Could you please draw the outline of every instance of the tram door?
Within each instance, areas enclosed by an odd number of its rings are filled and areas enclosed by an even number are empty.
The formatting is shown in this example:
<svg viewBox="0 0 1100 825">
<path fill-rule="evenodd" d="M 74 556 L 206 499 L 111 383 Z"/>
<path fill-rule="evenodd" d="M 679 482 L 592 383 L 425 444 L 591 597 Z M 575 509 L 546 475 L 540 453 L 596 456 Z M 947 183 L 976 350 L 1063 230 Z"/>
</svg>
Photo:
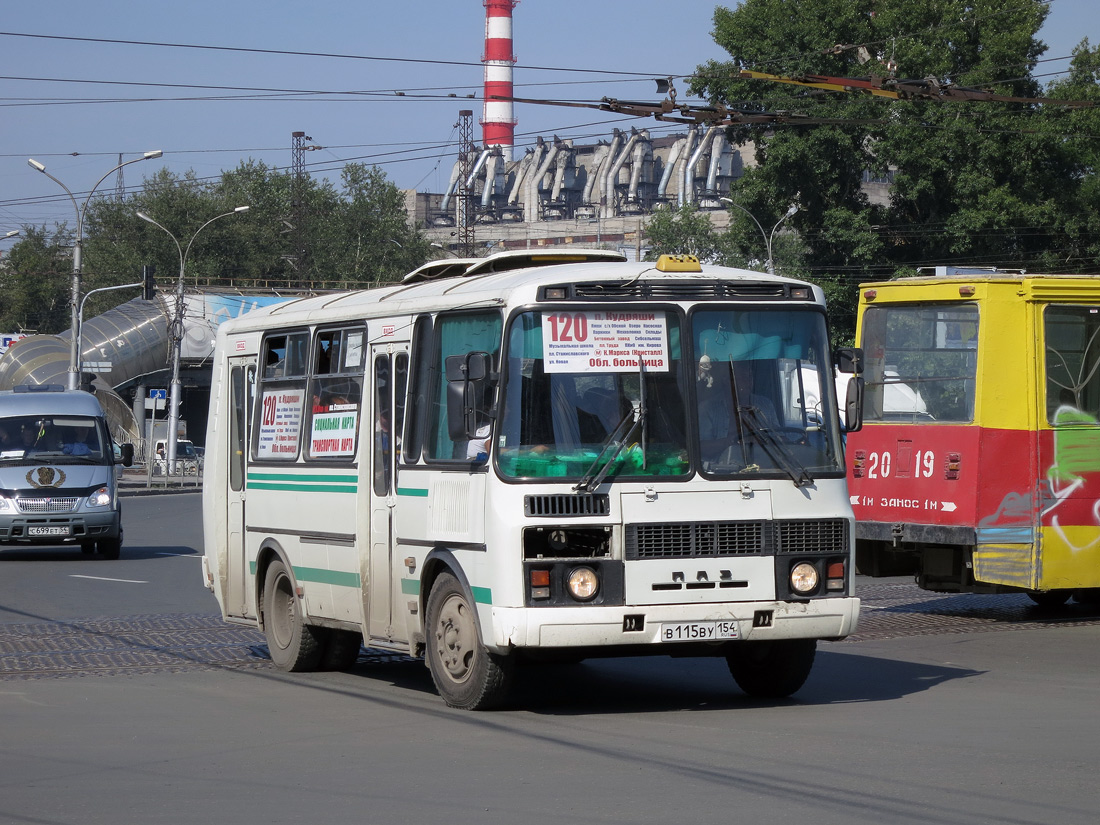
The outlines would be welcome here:
<svg viewBox="0 0 1100 825">
<path fill-rule="evenodd" d="M 228 614 L 236 616 L 255 616 L 255 610 L 249 607 L 247 595 L 248 574 L 245 547 L 246 472 L 256 375 L 256 358 L 230 358 L 229 369 L 228 428 L 222 439 L 228 465 L 227 526 L 227 586 L 226 605 Z"/>
<path fill-rule="evenodd" d="M 372 393 L 373 432 L 370 454 L 371 469 L 370 502 L 370 547 L 368 605 L 368 639 L 379 641 L 404 641 L 407 635 L 404 623 L 394 622 L 395 606 L 400 605 L 400 560 L 395 558 L 394 526 L 394 508 L 396 500 L 396 468 L 400 447 L 408 373 L 408 345 L 372 345 L 370 370 Z"/>
</svg>

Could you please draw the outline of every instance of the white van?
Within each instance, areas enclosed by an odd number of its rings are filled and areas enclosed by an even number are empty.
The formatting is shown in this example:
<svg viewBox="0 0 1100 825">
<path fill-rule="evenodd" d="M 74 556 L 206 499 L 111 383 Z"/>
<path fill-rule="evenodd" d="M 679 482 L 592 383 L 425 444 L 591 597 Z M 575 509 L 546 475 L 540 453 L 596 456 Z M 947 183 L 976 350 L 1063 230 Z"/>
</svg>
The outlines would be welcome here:
<svg viewBox="0 0 1100 825">
<path fill-rule="evenodd" d="M 123 537 L 118 487 L 123 467 L 132 464 L 133 448 L 130 444 L 117 446 L 112 441 L 103 410 L 95 397 L 87 392 L 51 385 L 17 387 L 10 391 L 0 391 L 0 546 L 23 544 L 64 545 L 78 544 L 85 554 L 99 553 L 105 559 L 119 558 Z"/>
</svg>

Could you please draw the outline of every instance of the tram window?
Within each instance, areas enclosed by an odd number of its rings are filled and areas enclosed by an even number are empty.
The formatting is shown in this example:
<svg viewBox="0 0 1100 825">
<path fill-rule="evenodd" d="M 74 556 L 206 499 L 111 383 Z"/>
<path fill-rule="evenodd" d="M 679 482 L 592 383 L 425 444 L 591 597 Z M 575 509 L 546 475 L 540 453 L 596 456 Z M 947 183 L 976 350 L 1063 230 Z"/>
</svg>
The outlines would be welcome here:
<svg viewBox="0 0 1100 825">
<path fill-rule="evenodd" d="M 955 305 L 898 305 L 869 307 L 864 314 L 861 345 L 867 355 L 864 414 L 867 421 L 913 422 L 932 421 L 973 422 L 975 409 L 979 313 L 977 305 Z"/>
<path fill-rule="evenodd" d="M 1095 424 L 1100 418 L 1100 306 L 1048 306 L 1044 313 L 1045 367 L 1045 402 L 1048 422 L 1056 425 Z"/>
</svg>

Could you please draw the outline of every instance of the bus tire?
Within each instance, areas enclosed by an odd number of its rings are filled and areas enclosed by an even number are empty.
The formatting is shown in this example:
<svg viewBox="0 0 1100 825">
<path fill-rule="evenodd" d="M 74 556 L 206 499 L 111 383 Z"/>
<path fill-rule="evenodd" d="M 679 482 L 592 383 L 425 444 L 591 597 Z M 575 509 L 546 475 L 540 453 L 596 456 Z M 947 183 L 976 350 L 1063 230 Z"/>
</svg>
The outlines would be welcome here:
<svg viewBox="0 0 1100 825">
<path fill-rule="evenodd" d="M 428 666 L 436 689 L 447 705 L 464 710 L 486 710 L 497 706 L 505 699 L 510 683 L 514 663 L 510 657 L 490 653 L 480 641 L 472 602 L 455 577 L 449 573 L 442 573 L 434 583 L 427 602 L 426 655 Z"/>
<path fill-rule="evenodd" d="M 755 698 L 773 699 L 786 698 L 802 687 L 810 673 L 816 653 L 816 639 L 794 639 L 793 640 L 753 641 L 737 643 L 726 657 L 728 668 L 738 686 L 748 695 Z"/>
<path fill-rule="evenodd" d="M 275 560 L 269 565 L 265 578 L 263 597 L 264 630 L 272 662 L 281 670 L 292 672 L 304 672 L 316 670 L 323 652 L 323 639 L 321 630 L 304 623 L 292 578 L 285 564 L 280 560 Z"/>
<path fill-rule="evenodd" d="M 322 655 L 320 660 L 319 669 L 327 671 L 344 671 L 350 669 L 358 660 L 363 640 L 362 634 L 357 632 L 337 629 L 330 629 L 325 632 Z"/>
</svg>

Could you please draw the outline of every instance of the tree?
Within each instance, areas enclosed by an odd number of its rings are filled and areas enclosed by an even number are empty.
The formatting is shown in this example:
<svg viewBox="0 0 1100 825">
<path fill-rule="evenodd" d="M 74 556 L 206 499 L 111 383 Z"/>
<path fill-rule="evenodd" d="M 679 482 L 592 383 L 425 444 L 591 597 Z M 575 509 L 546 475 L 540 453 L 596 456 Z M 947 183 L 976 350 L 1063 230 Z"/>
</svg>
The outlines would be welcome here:
<svg viewBox="0 0 1100 825">
<path fill-rule="evenodd" d="M 715 40 L 735 58 L 731 63 L 712 62 L 699 68 L 693 89 L 714 101 L 750 109 L 806 113 L 807 125 L 738 127 L 730 130 L 734 142 L 753 144 L 756 162 L 734 186 L 730 196 L 766 224 L 794 201 L 801 209 L 789 222 L 805 242 L 810 275 L 827 281 L 854 303 L 854 284 L 923 266 L 952 263 L 1029 269 L 1048 268 L 1076 271 L 1097 268 L 1084 242 L 1096 214 L 1096 201 L 1087 194 L 1092 184 L 1079 165 L 1080 147 L 1066 140 L 1068 127 L 1082 129 L 1087 116 L 1033 103 L 904 99 L 822 92 L 801 86 L 740 78 L 743 67 L 791 77 L 812 74 L 836 77 L 929 78 L 968 87 L 989 88 L 1004 96 L 1034 98 L 1044 91 L 1031 74 L 1046 47 L 1036 36 L 1048 10 L 1042 0 L 825 0 L 797 4 L 782 0 L 746 0 L 735 10 L 719 7 L 715 13 Z M 1059 97 L 1096 98 L 1096 63 L 1086 44 L 1075 62 L 1074 82 L 1056 89 Z M 888 201 L 872 203 L 860 185 L 865 175 L 892 179 Z M 738 231 L 743 249 L 759 249 L 761 242 L 743 221 Z"/>
<path fill-rule="evenodd" d="M 83 294 L 96 288 L 138 281 L 143 265 L 155 265 L 162 290 L 173 290 L 180 266 L 180 251 L 166 232 L 137 216 L 140 210 L 169 231 L 184 250 L 192 244 L 186 263 L 186 280 L 216 287 L 291 287 L 303 282 L 322 288 L 359 284 L 365 286 L 396 280 L 431 257 L 429 244 L 418 230 L 408 225 L 402 193 L 376 168 L 352 163 L 343 169 L 341 190 L 324 180 L 305 179 L 302 191 L 307 215 L 306 242 L 311 252 L 307 271 L 299 271 L 292 228 L 295 181 L 291 174 L 249 160 L 211 182 L 200 181 L 192 171 L 180 176 L 163 169 L 146 178 L 140 190 L 121 201 L 102 196 L 88 203 L 83 245 Z M 24 236 L 13 248 L 1 273 L 4 300 L 0 307 L 0 329 L 59 332 L 69 328 L 68 298 L 70 286 L 73 233 L 63 224 L 52 233 L 24 226 Z M 84 315 L 89 318 L 137 295 L 111 291 L 89 297 Z M 203 224 L 240 206 L 249 206 L 248 212 Z"/>
<path fill-rule="evenodd" d="M 69 328 L 72 266 L 70 249 L 74 235 L 64 224 L 51 233 L 44 227 L 23 226 L 22 239 L 12 247 L 0 272 L 0 332 L 19 332 L 57 333 Z"/>
</svg>

